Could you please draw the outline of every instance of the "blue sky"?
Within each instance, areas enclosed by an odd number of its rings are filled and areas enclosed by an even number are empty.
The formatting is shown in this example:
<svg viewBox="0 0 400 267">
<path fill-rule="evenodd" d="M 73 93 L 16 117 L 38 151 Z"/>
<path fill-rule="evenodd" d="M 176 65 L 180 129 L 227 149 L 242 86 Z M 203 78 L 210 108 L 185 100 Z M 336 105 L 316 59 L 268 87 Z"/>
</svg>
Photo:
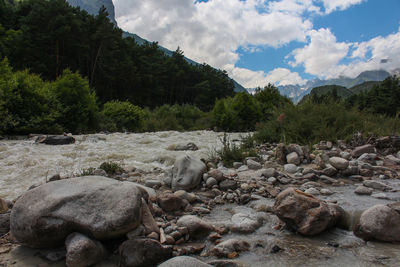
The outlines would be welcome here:
<svg viewBox="0 0 400 267">
<path fill-rule="evenodd" d="M 121 28 L 137 34 L 151 41 L 157 41 L 162 45 L 174 51 L 178 46 L 184 51 L 186 56 L 199 62 L 205 62 L 213 66 L 228 71 L 229 75 L 246 87 L 264 86 L 268 81 L 278 85 L 301 84 L 313 78 L 332 78 L 342 75 L 354 77 L 364 70 L 380 69 L 393 70 L 400 67 L 400 0 L 213 0 L 163 0 L 113 0 L 116 8 L 117 21 Z M 381 63 L 382 59 L 388 59 L 387 63 Z"/>
</svg>

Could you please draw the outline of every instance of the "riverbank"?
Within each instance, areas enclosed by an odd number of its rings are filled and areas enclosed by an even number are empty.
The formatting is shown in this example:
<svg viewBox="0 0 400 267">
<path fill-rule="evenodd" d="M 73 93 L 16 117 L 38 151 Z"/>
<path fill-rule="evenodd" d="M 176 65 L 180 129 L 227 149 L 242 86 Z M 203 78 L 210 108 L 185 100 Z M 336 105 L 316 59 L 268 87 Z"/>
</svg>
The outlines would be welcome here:
<svg viewBox="0 0 400 267">
<path fill-rule="evenodd" d="M 216 266 L 225 266 L 220 262 L 229 260 L 235 266 L 364 266 L 396 266 L 400 259 L 400 247 L 396 244 L 379 241 L 365 241 L 353 234 L 352 228 L 358 223 L 361 213 L 377 204 L 387 205 L 400 201 L 400 157 L 398 143 L 396 138 L 387 137 L 353 145 L 342 143 L 321 142 L 311 149 L 297 145 L 267 144 L 257 146 L 257 157 L 234 163 L 234 168 L 226 168 L 218 162 L 206 161 L 206 169 L 202 171 L 200 179 L 193 182 L 193 187 L 182 188 L 174 180 L 177 176 L 190 177 L 179 172 L 179 164 L 175 166 L 175 171 L 169 168 L 147 171 L 126 168 L 125 172 L 111 177 L 114 181 L 135 182 L 152 189 L 154 193 L 149 195 L 148 204 L 157 227 L 160 231 L 130 234 L 128 238 L 133 239 L 146 236 L 174 250 L 170 256 L 189 255 Z M 336 205 L 345 211 L 344 219 L 335 228 L 331 222 L 319 233 L 310 235 L 302 230 L 304 225 L 289 224 L 285 213 L 280 210 L 277 204 L 286 188 L 296 188 L 305 194 L 306 203 L 317 201 L 321 207 Z M 2 242 L 0 253 L 0 263 L 15 266 L 29 266 L 25 264 L 44 266 L 65 266 L 63 259 L 54 264 L 44 257 L 49 256 L 46 252 L 23 248 L 7 240 L 7 235 Z M 204 235 L 199 238 L 189 231 L 190 227 L 181 220 L 188 215 L 200 219 Z M 107 253 L 106 260 L 95 266 L 117 266 L 122 252 L 117 247 Z M 200 142 L 203 134 L 210 136 L 209 132 L 198 132 L 190 135 L 190 140 L 181 138 L 185 135 L 180 133 L 179 144 L 189 141 L 204 149 L 205 144 Z M 192 151 L 174 151 L 178 160 L 180 156 L 189 154 L 189 165 L 199 157 Z M 73 145 L 63 146 L 61 149 L 83 146 L 90 147 L 85 141 L 79 141 Z M 312 231 L 321 226 L 312 223 L 322 219 L 317 217 L 306 221 L 311 222 Z M 165 133 L 157 133 L 156 137 L 149 140 L 166 140 Z M 134 146 L 127 144 L 128 148 L 119 148 L 127 151 Z M 172 146 L 166 142 L 161 142 L 166 148 Z M 61 249 L 61 258 L 66 254 L 65 249 Z M 108 139 L 96 142 L 108 143 Z M 308 214 L 307 210 L 296 214 Z M 116 135 L 124 141 L 123 135 Z M 289 211 L 300 207 L 293 206 Z M 302 196 L 294 193 L 295 198 Z M 199 140 L 192 139 L 197 135 Z M 22 145 L 15 144 L 7 147 Z M 41 147 L 46 145 L 35 145 Z"/>
</svg>

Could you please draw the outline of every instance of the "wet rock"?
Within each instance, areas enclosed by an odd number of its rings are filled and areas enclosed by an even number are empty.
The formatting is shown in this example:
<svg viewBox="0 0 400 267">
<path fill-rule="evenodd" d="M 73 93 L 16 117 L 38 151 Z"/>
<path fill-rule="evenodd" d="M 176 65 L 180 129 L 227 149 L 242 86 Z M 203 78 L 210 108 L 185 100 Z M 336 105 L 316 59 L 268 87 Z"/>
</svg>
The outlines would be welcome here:
<svg viewBox="0 0 400 267">
<path fill-rule="evenodd" d="M 211 187 L 218 184 L 218 182 L 215 178 L 211 177 L 209 177 L 206 182 L 207 187 Z"/>
<path fill-rule="evenodd" d="M 364 186 L 366 187 L 375 189 L 383 191 L 388 191 L 392 189 L 391 187 L 381 182 L 373 180 L 365 180 L 363 183 Z"/>
<path fill-rule="evenodd" d="M 329 204 L 310 195 L 293 188 L 289 188 L 277 195 L 274 206 L 274 212 L 281 220 L 285 222 L 288 227 L 301 234 L 306 235 L 315 235 L 336 225 L 344 216 L 345 212 L 338 206 Z"/>
<path fill-rule="evenodd" d="M 67 236 L 78 229 L 89 234 L 98 240 L 114 238 L 122 236 L 136 228 L 140 224 L 141 206 L 141 198 L 148 199 L 148 193 L 131 182 L 120 182 L 109 178 L 93 176 L 74 178 L 47 183 L 36 188 L 28 191 L 17 200 L 12 210 L 10 220 L 11 232 L 18 242 L 31 247 L 52 247 L 62 244 Z"/>
<path fill-rule="evenodd" d="M 251 170 L 258 170 L 262 168 L 262 165 L 259 163 L 251 159 L 248 159 L 246 163 L 247 163 L 248 168 Z"/>
<path fill-rule="evenodd" d="M 354 192 L 355 194 L 362 195 L 371 195 L 373 191 L 373 189 L 360 185 L 361 186 L 358 186 Z"/>
<path fill-rule="evenodd" d="M 178 226 L 187 228 L 188 232 L 191 236 L 197 237 L 204 236 L 208 235 L 213 229 L 214 231 L 214 227 L 208 223 L 204 221 L 198 217 L 191 215 L 186 215 L 178 219 L 177 224 Z"/>
<path fill-rule="evenodd" d="M 353 230 L 355 235 L 365 240 L 375 240 L 391 242 L 400 242 L 400 214 L 394 209 L 386 205 L 375 205 L 362 213 L 359 222 L 354 226 Z"/>
<path fill-rule="evenodd" d="M 357 147 L 351 152 L 351 156 L 354 158 L 358 158 L 360 156 L 365 153 L 374 153 L 375 151 L 375 150 L 374 146 L 370 145 L 371 144 L 367 144 L 362 146 Z"/>
<path fill-rule="evenodd" d="M 172 257 L 172 248 L 163 246 L 157 241 L 152 239 L 142 238 L 137 238 L 139 239 L 128 240 L 123 243 L 120 247 L 120 262 L 119 266 L 124 267 L 154 266 Z"/>
<path fill-rule="evenodd" d="M 230 190 L 234 190 L 238 187 L 236 182 L 233 180 L 226 180 L 222 181 L 219 185 L 220 189 L 224 191 L 226 191 L 230 189 Z"/>
<path fill-rule="evenodd" d="M 92 265 L 102 260 L 105 251 L 103 246 L 100 242 L 90 239 L 86 236 L 82 234 L 78 233 L 71 233 L 67 238 L 65 242 L 66 247 L 67 251 L 66 258 L 66 262 L 67 266 L 74 267 L 84 267 Z"/>
<path fill-rule="evenodd" d="M 284 166 L 284 170 L 289 173 L 293 174 L 297 172 L 298 168 L 296 165 L 292 164 L 285 164 Z"/>
<path fill-rule="evenodd" d="M 229 239 L 220 243 L 210 250 L 210 255 L 218 257 L 228 257 L 228 255 L 233 253 L 236 252 L 248 251 L 250 247 L 250 245 L 247 241 L 243 240 L 235 239 Z"/>
<path fill-rule="evenodd" d="M 180 257 L 175 257 L 169 260 L 162 263 L 163 264 L 158 265 L 158 267 L 178 267 L 176 266 L 183 267 L 212 267 L 212 265 L 207 264 L 195 258 L 186 256 L 178 256 Z"/>
<path fill-rule="evenodd" d="M 207 167 L 201 160 L 189 155 L 185 155 L 185 156 L 178 158 L 175 163 L 173 169 L 173 176 L 171 186 L 173 190 L 188 190 L 192 189 L 196 187 L 200 184 L 203 174 L 207 171 Z"/>
<path fill-rule="evenodd" d="M 39 143 L 43 143 L 49 145 L 66 145 L 75 143 L 75 138 L 74 138 L 71 136 L 46 136 L 46 137 L 39 140 Z"/>
<path fill-rule="evenodd" d="M 329 163 L 335 168 L 339 170 L 346 170 L 349 165 L 349 161 L 343 158 L 337 157 L 333 157 L 329 159 Z"/>
<path fill-rule="evenodd" d="M 222 182 L 220 181 L 224 180 L 224 175 L 222 171 L 221 173 L 221 171 L 217 169 L 213 169 L 208 172 L 208 175 L 215 179 L 216 179 L 217 182 Z"/>
<path fill-rule="evenodd" d="M 174 150 L 177 151 L 197 151 L 199 149 L 196 144 L 192 143 L 189 143 L 185 145 L 181 144 L 177 145 Z"/>
<path fill-rule="evenodd" d="M 293 152 L 289 154 L 286 157 L 286 159 L 288 164 L 292 164 L 299 165 L 301 161 L 300 162 L 300 158 L 299 155 L 295 152 Z"/>
<path fill-rule="evenodd" d="M 0 216 L 0 236 L 4 235 L 8 233 L 10 229 L 10 217 L 11 211 L 7 211 L 9 212 L 1 213 Z"/>
<path fill-rule="evenodd" d="M 259 220 L 256 216 L 252 214 L 238 213 L 232 216 L 231 220 L 233 224 L 232 227 L 232 231 L 236 232 L 245 233 L 251 233 L 257 230 L 262 224 L 261 220 Z"/>
<path fill-rule="evenodd" d="M 184 200 L 174 194 L 169 192 L 165 192 L 163 193 L 157 197 L 157 202 L 160 207 L 165 211 L 167 212 L 176 211 L 181 209 L 184 208 L 185 205 Z"/>
</svg>

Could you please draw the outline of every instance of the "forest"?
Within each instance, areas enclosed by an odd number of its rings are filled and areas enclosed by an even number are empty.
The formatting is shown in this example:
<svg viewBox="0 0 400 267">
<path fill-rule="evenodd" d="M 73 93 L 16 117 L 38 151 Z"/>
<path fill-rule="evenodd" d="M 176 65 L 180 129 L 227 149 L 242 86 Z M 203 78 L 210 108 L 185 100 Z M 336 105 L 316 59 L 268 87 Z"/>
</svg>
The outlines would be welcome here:
<svg viewBox="0 0 400 267">
<path fill-rule="evenodd" d="M 393 76 L 345 99 L 334 89 L 308 97 L 298 105 L 294 105 L 290 99 L 281 95 L 273 84 L 264 85 L 253 94 L 234 92 L 234 85 L 225 71 L 217 70 L 206 64 L 188 64 L 179 48 L 170 56 L 165 55 L 155 43 L 136 44 L 133 38 L 124 38 L 122 30 L 109 20 L 105 8 L 100 9 L 98 15 L 93 16 L 78 8 L 72 7 L 64 0 L 28 0 L 22 1 L 0 0 L 0 135 L 16 135 L 34 133 L 59 134 L 67 131 L 76 134 L 102 131 L 109 132 L 119 131 L 136 132 L 171 130 L 183 131 L 188 130 L 213 129 L 222 131 L 255 132 L 253 139 L 259 142 L 296 142 L 305 144 L 322 140 L 347 139 L 357 132 L 380 135 L 399 133 L 400 93 L 400 82 L 398 77 Z"/>
</svg>

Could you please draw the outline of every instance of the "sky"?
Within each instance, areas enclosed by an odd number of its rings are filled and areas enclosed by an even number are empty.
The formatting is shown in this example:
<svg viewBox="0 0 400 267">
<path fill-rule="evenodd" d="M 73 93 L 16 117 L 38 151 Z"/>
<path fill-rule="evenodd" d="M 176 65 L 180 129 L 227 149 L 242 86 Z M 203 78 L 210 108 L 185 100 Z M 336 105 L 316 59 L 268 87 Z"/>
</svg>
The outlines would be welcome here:
<svg viewBox="0 0 400 267">
<path fill-rule="evenodd" d="M 263 87 L 269 83 L 277 85 L 304 84 L 309 80 L 317 78 L 324 79 L 334 78 L 341 76 L 355 77 L 363 71 L 381 69 L 391 71 L 400 67 L 400 0 L 223 0 L 113 0 L 116 10 L 116 20 L 122 29 L 134 33 L 150 41 L 156 41 L 161 45 L 171 50 L 176 50 L 178 46 L 184 51 L 185 56 L 200 63 L 205 63 L 228 72 L 229 76 L 247 88 Z"/>
</svg>

